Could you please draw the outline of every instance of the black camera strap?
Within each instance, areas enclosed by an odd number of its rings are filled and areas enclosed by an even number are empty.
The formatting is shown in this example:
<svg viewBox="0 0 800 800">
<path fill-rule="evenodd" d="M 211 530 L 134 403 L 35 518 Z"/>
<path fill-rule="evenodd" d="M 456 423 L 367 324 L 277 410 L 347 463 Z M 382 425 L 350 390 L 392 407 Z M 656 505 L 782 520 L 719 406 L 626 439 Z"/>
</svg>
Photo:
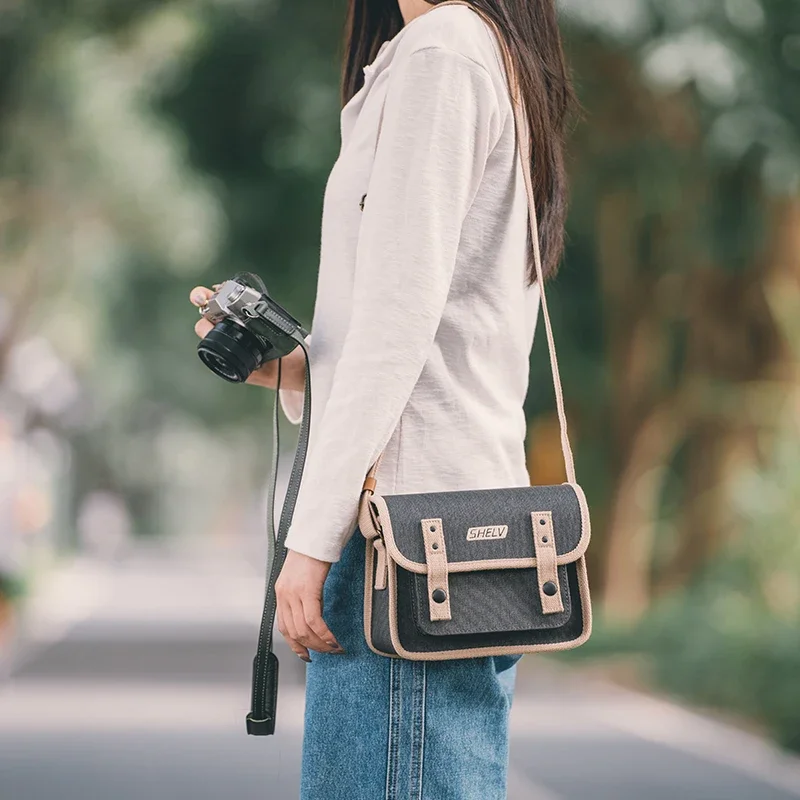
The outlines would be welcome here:
<svg viewBox="0 0 800 800">
<path fill-rule="evenodd" d="M 304 354 L 305 372 L 304 405 L 297 446 L 276 534 L 274 520 L 274 511 L 279 459 L 279 417 L 281 373 L 281 364 L 279 360 L 273 410 L 273 441 L 272 464 L 267 506 L 268 554 L 266 591 L 257 649 L 253 662 L 251 710 L 246 717 L 247 732 L 251 735 L 267 736 L 274 734 L 277 703 L 278 677 L 278 661 L 273 651 L 273 629 L 276 612 L 275 586 L 286 557 L 285 542 L 294 512 L 308 447 L 311 411 L 311 383 L 309 354 L 302 330 L 294 330 L 291 335 L 298 343 Z"/>
</svg>

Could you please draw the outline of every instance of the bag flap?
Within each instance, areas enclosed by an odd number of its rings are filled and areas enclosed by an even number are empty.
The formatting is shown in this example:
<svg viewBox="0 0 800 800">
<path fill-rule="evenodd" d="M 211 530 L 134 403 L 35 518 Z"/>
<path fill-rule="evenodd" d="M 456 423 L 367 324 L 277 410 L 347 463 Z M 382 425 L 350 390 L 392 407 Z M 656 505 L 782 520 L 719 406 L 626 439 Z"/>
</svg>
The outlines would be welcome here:
<svg viewBox="0 0 800 800">
<path fill-rule="evenodd" d="M 572 617 L 572 595 L 566 566 L 559 566 L 558 571 L 559 584 L 564 610 L 550 615 L 543 612 L 540 594 L 536 591 L 537 579 L 534 569 L 490 570 L 472 573 L 457 573 L 450 576 L 449 589 L 452 614 L 450 620 L 431 620 L 430 603 L 426 576 L 406 573 L 414 589 L 400 589 L 410 594 L 414 626 L 423 633 L 432 636 L 443 636 L 503 633 L 560 628 L 568 623 Z"/>
<path fill-rule="evenodd" d="M 590 538 L 590 525 L 588 509 L 583 492 L 575 483 L 551 486 L 533 486 L 464 491 L 381 496 L 376 494 L 371 498 L 389 555 L 404 569 L 417 573 L 427 573 L 424 542 L 420 521 L 433 518 L 441 519 L 449 573 L 536 567 L 531 512 L 551 511 L 558 566 L 573 562 L 584 554 Z"/>
</svg>

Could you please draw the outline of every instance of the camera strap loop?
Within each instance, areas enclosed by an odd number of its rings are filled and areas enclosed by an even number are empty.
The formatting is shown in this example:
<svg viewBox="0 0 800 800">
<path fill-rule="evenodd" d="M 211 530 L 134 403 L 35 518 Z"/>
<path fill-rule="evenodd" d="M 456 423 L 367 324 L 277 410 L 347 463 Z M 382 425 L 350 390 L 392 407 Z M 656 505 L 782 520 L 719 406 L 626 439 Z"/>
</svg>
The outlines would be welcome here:
<svg viewBox="0 0 800 800">
<path fill-rule="evenodd" d="M 278 674 L 278 661 L 273 651 L 273 627 L 277 608 L 275 586 L 286 557 L 285 542 L 294 511 L 307 453 L 310 430 L 311 404 L 311 380 L 308 347 L 301 330 L 295 330 L 292 335 L 304 353 L 305 379 L 303 414 L 296 450 L 283 504 L 277 531 L 275 530 L 274 511 L 279 459 L 279 394 L 281 379 L 281 364 L 279 360 L 272 419 L 273 429 L 272 469 L 267 502 L 268 557 L 266 590 L 256 655 L 253 660 L 251 709 L 246 718 L 247 733 L 253 735 L 270 735 L 274 733 L 277 702 Z"/>
</svg>

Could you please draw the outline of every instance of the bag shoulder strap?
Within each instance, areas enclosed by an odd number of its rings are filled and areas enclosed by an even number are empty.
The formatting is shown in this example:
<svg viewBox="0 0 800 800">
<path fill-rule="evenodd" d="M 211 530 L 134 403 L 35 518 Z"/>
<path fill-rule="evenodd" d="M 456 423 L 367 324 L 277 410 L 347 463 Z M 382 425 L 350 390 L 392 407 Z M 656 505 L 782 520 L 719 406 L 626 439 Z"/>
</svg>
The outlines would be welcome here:
<svg viewBox="0 0 800 800">
<path fill-rule="evenodd" d="M 537 214 L 531 169 L 533 155 L 528 121 L 510 52 L 503 36 L 494 20 L 483 11 L 465 0 L 447 0 L 436 5 L 429 13 L 435 13 L 436 9 L 450 5 L 461 5 L 469 8 L 480 16 L 493 32 L 499 46 L 514 114 L 518 156 L 521 160 L 529 210 L 530 229 L 541 308 L 543 315 L 560 430 L 561 444 L 568 483 L 576 483 L 574 461 L 568 433 L 562 386 L 555 344 L 546 296 L 541 256 Z M 385 448 L 368 471 L 362 491 L 373 493 L 376 486 L 376 474 L 385 453 Z"/>
</svg>

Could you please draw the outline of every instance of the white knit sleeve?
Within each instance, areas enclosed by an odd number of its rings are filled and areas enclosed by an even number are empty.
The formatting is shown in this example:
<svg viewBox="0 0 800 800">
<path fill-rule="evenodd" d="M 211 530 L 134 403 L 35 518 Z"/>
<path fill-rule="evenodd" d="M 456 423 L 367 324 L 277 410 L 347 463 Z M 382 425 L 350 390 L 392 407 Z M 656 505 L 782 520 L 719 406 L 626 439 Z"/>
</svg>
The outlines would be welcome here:
<svg viewBox="0 0 800 800">
<path fill-rule="evenodd" d="M 450 288 L 463 223 L 481 181 L 489 153 L 500 135 L 501 113 L 490 75 L 483 66 L 451 50 L 427 46 L 394 61 L 387 89 L 384 118 L 361 221 L 355 269 L 352 314 L 342 352 L 335 369 L 330 393 L 321 418 L 311 422 L 316 431 L 286 544 L 291 549 L 328 562 L 336 561 L 355 528 L 358 502 L 364 474 L 391 437 L 430 353 Z"/>
</svg>

